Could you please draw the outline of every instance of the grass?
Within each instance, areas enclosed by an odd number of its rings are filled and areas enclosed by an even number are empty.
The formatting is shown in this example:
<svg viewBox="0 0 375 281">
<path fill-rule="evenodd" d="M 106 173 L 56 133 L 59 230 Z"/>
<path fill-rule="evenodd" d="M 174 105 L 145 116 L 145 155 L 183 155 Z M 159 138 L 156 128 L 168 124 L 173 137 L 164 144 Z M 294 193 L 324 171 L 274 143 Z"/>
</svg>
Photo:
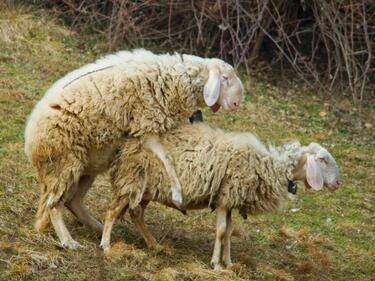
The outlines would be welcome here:
<svg viewBox="0 0 375 281">
<path fill-rule="evenodd" d="M 32 108 L 51 84 L 65 73 L 96 58 L 103 48 L 92 39 L 70 32 L 56 19 L 44 12 L 22 7 L 0 7 L 0 230 L 0 280 L 373 280 L 375 275 L 375 234 L 374 205 L 375 161 L 374 106 L 370 104 L 361 114 L 359 119 L 366 125 L 359 129 L 349 122 L 358 115 L 336 113 L 333 104 L 323 102 L 313 93 L 290 87 L 287 91 L 268 84 L 263 81 L 253 81 L 248 77 L 244 77 L 247 92 L 244 105 L 236 115 L 204 112 L 207 122 L 232 130 L 254 132 L 264 140 L 270 139 L 277 143 L 298 138 L 303 143 L 316 141 L 327 147 L 336 158 L 341 169 L 344 182 L 343 188 L 334 194 L 326 192 L 313 193 L 304 191 L 301 183 L 298 195 L 281 213 L 252 217 L 245 221 L 235 214 L 235 235 L 233 239 L 233 258 L 236 263 L 233 269 L 217 272 L 210 269 L 209 264 L 214 238 L 214 215 L 208 210 L 193 212 L 186 216 L 162 206 L 154 205 L 148 209 L 147 220 L 151 230 L 166 250 L 159 252 L 149 251 L 127 217 L 116 224 L 113 235 L 113 250 L 107 258 L 98 247 L 99 240 L 67 213 L 69 228 L 75 238 L 85 246 L 84 250 L 74 251 L 60 249 L 52 229 L 41 235 L 32 230 L 38 197 L 38 187 L 33 170 L 23 152 L 23 133 L 26 119 Z M 103 218 L 111 196 L 110 189 L 106 176 L 101 176 L 87 197 L 87 204 L 98 218 Z"/>
</svg>

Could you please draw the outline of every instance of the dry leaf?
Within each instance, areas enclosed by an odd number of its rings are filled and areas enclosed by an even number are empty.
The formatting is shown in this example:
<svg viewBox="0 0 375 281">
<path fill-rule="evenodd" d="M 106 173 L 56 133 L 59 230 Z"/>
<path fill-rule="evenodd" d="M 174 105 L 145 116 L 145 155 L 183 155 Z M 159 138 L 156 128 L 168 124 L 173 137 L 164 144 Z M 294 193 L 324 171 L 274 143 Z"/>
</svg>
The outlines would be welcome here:
<svg viewBox="0 0 375 281">
<path fill-rule="evenodd" d="M 319 116 L 321 117 L 325 117 L 327 114 L 328 113 L 324 111 L 320 111 L 322 112 L 319 112 Z"/>
</svg>

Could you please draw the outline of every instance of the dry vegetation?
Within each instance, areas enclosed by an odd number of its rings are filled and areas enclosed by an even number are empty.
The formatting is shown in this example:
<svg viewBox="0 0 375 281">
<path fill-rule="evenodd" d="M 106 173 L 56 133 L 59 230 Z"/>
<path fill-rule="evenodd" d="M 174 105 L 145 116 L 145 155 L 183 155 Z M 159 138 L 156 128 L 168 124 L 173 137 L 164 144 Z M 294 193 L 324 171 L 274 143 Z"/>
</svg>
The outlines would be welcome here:
<svg viewBox="0 0 375 281">
<path fill-rule="evenodd" d="M 361 109 L 362 103 L 375 97 L 375 2 L 370 0 L 255 0 L 251 1 L 245 0 L 164 0 L 160 1 L 144 0 L 133 1 L 123 0 L 86 1 L 74 0 L 54 0 L 52 1 L 36 1 L 56 12 L 77 30 L 84 30 L 103 35 L 108 43 L 109 48 L 117 48 L 123 44 L 135 47 L 144 46 L 155 46 L 180 51 L 197 53 L 207 56 L 218 56 L 245 68 L 248 72 L 259 68 L 258 63 L 264 60 L 282 73 L 289 70 L 307 85 L 323 96 L 348 96 Z"/>
<path fill-rule="evenodd" d="M 238 114 L 233 115 L 205 113 L 208 122 L 233 130 L 245 130 L 255 132 L 263 139 L 271 139 L 279 142 L 296 138 L 304 142 L 319 141 L 332 151 L 342 169 L 344 187 L 334 194 L 304 192 L 301 184 L 298 197 L 290 202 L 285 210 L 279 214 L 264 215 L 244 221 L 236 214 L 234 218 L 236 227 L 233 242 L 233 258 L 236 263 L 233 270 L 216 272 L 208 268 L 214 237 L 214 215 L 209 211 L 192 212 L 185 216 L 175 211 L 156 205 L 149 208 L 146 219 L 153 233 L 164 247 L 164 251 L 156 252 L 147 249 L 127 217 L 121 220 L 114 229 L 112 253 L 106 258 L 98 247 L 99 240 L 69 215 L 68 226 L 75 238 L 86 247 L 79 252 L 60 249 L 52 229 L 41 235 L 32 230 L 38 196 L 38 188 L 34 173 L 23 152 L 23 133 L 25 121 L 32 108 L 52 82 L 68 71 L 94 59 L 103 48 L 93 39 L 72 33 L 45 12 L 18 7 L 11 8 L 0 6 L 0 229 L 0 280 L 361 280 L 373 280 L 375 273 L 374 255 L 375 169 L 374 149 L 375 145 L 374 118 L 375 105 L 371 104 L 359 115 L 351 115 L 351 104 L 344 99 L 336 105 L 325 104 L 313 93 L 295 86 L 283 89 L 246 77 L 246 102 Z M 110 199 L 110 188 L 104 175 L 97 180 L 87 199 L 87 203 L 97 217 L 103 219 L 106 207 Z"/>
</svg>

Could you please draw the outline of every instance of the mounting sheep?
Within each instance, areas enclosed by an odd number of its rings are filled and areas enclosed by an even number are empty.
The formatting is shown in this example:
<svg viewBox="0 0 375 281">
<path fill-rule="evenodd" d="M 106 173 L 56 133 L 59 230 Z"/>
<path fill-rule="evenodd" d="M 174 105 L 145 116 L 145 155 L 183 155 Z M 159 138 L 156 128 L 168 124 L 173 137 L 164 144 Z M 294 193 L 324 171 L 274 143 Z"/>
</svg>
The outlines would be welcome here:
<svg viewBox="0 0 375 281">
<path fill-rule="evenodd" d="M 65 205 L 80 221 L 101 234 L 103 226 L 88 211 L 82 203 L 83 198 L 97 175 L 107 169 L 121 142 L 128 137 L 139 137 L 140 141 L 146 136 L 151 150 L 159 156 L 174 181 L 168 184 L 178 186 L 179 182 L 173 175 L 174 169 L 163 149 L 158 142 L 159 136 L 181 123 L 186 122 L 193 112 L 206 105 L 217 111 L 221 105 L 226 112 L 236 110 L 242 101 L 243 87 L 232 66 L 219 59 L 205 59 L 190 55 L 170 54 L 158 55 L 141 49 L 130 52 L 124 51 L 103 58 L 68 74 L 53 85 L 35 107 L 28 120 L 25 132 L 25 152 L 37 171 L 41 189 L 41 194 L 35 227 L 40 231 L 51 221 L 62 245 L 74 249 L 80 246 L 71 236 L 63 220 L 62 209 Z"/>
<path fill-rule="evenodd" d="M 289 143 L 278 147 L 266 146 L 256 137 L 249 133 L 229 133 L 201 124 L 184 125 L 165 134 L 162 139 L 162 144 L 174 160 L 174 166 L 182 183 L 185 209 L 213 208 L 217 210 L 217 218 L 216 239 L 211 264 L 216 269 L 221 268 L 221 260 L 226 267 L 231 266 L 230 243 L 232 228 L 231 211 L 236 208 L 243 217 L 278 210 L 287 199 L 289 181 L 303 180 L 307 188 L 319 190 L 326 186 L 333 191 L 341 185 L 340 174 L 335 160 L 327 150 L 315 143 L 303 147 L 299 142 Z M 107 213 L 101 244 L 104 250 L 110 250 L 110 234 L 115 220 L 129 208 L 132 219 L 149 247 L 157 247 L 157 242 L 146 227 L 143 216 L 145 208 L 150 201 L 155 201 L 173 208 L 166 180 L 167 176 L 163 166 L 155 155 L 147 149 L 136 139 L 127 139 L 109 171 L 114 189 L 114 198 Z M 222 243 L 224 247 L 221 254 Z"/>
</svg>

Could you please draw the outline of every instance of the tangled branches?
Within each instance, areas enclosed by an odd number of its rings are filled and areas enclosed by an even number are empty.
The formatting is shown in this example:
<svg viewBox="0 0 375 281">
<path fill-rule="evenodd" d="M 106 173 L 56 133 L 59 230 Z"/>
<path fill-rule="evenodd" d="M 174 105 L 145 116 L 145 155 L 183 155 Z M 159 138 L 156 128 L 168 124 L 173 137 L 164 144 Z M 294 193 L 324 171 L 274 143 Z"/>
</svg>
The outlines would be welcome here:
<svg viewBox="0 0 375 281">
<path fill-rule="evenodd" d="M 154 46 L 163 49 L 197 53 L 204 56 L 217 56 L 232 62 L 236 66 L 243 65 L 249 72 L 249 66 L 260 58 L 272 61 L 287 61 L 299 77 L 312 88 L 324 95 L 340 94 L 351 95 L 353 102 L 360 106 L 364 99 L 374 98 L 375 88 L 374 48 L 375 44 L 375 3 L 370 0 L 357 1 L 353 0 L 255 0 L 251 1 L 239 0 L 162 0 L 158 1 L 146 0 L 100 0 L 96 1 L 60 0 L 58 1 L 46 1 L 46 5 L 58 10 L 71 20 L 71 24 L 77 28 L 89 28 L 106 36 L 110 50 L 121 44 L 131 47 Z"/>
</svg>

